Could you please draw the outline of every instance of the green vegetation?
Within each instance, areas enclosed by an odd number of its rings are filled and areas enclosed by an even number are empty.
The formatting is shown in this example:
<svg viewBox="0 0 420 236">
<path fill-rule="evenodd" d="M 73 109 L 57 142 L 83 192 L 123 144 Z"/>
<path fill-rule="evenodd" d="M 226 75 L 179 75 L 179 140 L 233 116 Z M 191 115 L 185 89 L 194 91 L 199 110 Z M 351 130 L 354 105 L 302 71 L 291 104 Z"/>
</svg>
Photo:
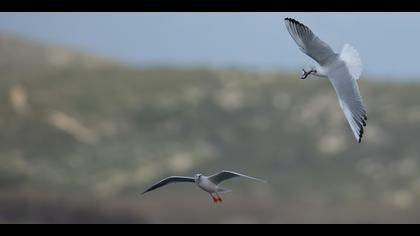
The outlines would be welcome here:
<svg viewBox="0 0 420 236">
<path fill-rule="evenodd" d="M 277 223 L 300 222 L 419 222 L 420 174 L 419 146 L 420 134 L 420 85 L 374 82 L 362 78 L 360 85 L 368 111 L 369 121 L 362 144 L 356 143 L 341 111 L 333 90 L 327 81 L 320 79 L 299 80 L 299 74 L 254 73 L 237 70 L 212 70 L 204 68 L 135 68 L 70 50 L 56 49 L 14 38 L 0 36 L 0 196 L 0 222 L 125 222 L 129 223 L 192 222 L 254 222 Z M 234 189 L 233 193 L 226 194 L 223 205 L 214 206 L 209 196 L 188 185 L 171 186 L 144 196 L 138 195 L 150 184 L 168 175 L 192 175 L 198 172 L 208 174 L 223 169 L 233 170 L 268 180 L 268 185 L 238 180 L 229 181 L 224 185 Z"/>
</svg>

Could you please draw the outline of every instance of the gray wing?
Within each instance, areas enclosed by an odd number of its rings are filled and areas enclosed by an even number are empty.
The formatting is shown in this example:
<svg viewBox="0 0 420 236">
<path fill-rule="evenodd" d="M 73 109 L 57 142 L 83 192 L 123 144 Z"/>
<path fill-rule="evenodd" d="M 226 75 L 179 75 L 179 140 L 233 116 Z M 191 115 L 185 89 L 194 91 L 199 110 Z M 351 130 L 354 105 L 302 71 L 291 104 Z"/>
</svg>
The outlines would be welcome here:
<svg viewBox="0 0 420 236">
<path fill-rule="evenodd" d="M 194 178 L 179 176 L 172 176 L 162 180 L 150 187 L 145 191 L 141 194 L 144 194 L 151 191 L 164 186 L 168 184 L 174 183 L 187 182 L 195 183 L 195 182 Z"/>
<path fill-rule="evenodd" d="M 226 180 L 237 177 L 243 177 L 259 181 L 264 182 L 266 182 L 263 180 L 248 176 L 242 174 L 229 171 L 223 171 L 219 173 L 211 176 L 210 175 L 209 179 L 212 183 L 216 184 L 216 185 Z"/>
<path fill-rule="evenodd" d="M 360 143 L 363 136 L 364 130 L 364 126 L 366 126 L 367 117 L 367 113 L 363 105 L 362 97 L 360 94 L 359 88 L 357 82 L 351 75 L 345 65 L 343 65 L 329 72 L 328 76 L 335 90 L 339 100 L 340 105 L 351 128 L 357 141 Z"/>
<path fill-rule="evenodd" d="M 290 18 L 285 18 L 285 22 L 287 29 L 291 36 L 298 45 L 301 50 L 306 54 L 312 58 L 322 66 L 331 55 L 335 55 L 335 52 L 326 43 L 321 40 L 315 35 L 313 33 L 309 28 L 298 21 Z"/>
</svg>

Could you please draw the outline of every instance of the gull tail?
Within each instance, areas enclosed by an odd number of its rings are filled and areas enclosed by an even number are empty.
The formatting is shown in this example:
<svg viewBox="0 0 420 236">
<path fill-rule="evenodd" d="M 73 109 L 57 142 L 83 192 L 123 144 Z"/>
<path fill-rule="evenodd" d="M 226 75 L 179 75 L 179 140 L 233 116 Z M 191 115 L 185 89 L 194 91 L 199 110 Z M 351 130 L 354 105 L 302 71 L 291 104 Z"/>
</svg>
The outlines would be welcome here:
<svg viewBox="0 0 420 236">
<path fill-rule="evenodd" d="M 340 55 L 341 61 L 342 59 L 345 63 L 353 79 L 357 80 L 360 78 L 362 71 L 362 65 L 359 53 L 358 52 L 354 47 L 348 44 L 345 44 Z"/>
<path fill-rule="evenodd" d="M 221 187 L 218 187 L 218 191 L 216 192 L 221 193 L 223 194 L 224 193 L 232 192 L 233 190 Z"/>
</svg>

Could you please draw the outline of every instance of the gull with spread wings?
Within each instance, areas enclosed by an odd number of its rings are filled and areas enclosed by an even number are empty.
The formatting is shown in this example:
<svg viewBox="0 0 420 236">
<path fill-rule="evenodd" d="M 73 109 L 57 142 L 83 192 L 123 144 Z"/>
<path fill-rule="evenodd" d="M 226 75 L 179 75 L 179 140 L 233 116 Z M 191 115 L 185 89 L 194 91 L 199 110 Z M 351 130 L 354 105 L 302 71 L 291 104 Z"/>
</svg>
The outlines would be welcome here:
<svg viewBox="0 0 420 236">
<path fill-rule="evenodd" d="M 358 53 L 350 44 L 345 44 L 340 54 L 334 52 L 331 47 L 317 37 L 309 28 L 298 21 L 290 18 L 285 18 L 285 23 L 288 31 L 301 50 L 319 64 L 307 71 L 303 69 L 301 79 L 305 79 L 310 74 L 320 77 L 328 78 L 332 84 L 338 97 L 339 103 L 355 137 L 357 142 L 361 142 L 366 124 L 367 118 L 367 113 L 363 105 L 362 97 L 360 93 L 357 81 L 360 77 L 362 70 L 361 61 Z"/>
<path fill-rule="evenodd" d="M 220 183 L 229 179 L 237 177 L 243 177 L 254 180 L 265 182 L 264 180 L 259 179 L 230 171 L 222 171 L 222 172 L 215 174 L 211 176 L 205 176 L 201 174 L 197 174 L 193 177 L 177 176 L 172 176 L 164 179 L 155 184 L 147 189 L 143 194 L 164 186 L 168 184 L 185 182 L 190 183 L 194 183 L 200 188 L 210 194 L 214 202 L 214 203 L 223 202 L 219 194 L 229 192 L 232 190 L 219 186 Z"/>
</svg>

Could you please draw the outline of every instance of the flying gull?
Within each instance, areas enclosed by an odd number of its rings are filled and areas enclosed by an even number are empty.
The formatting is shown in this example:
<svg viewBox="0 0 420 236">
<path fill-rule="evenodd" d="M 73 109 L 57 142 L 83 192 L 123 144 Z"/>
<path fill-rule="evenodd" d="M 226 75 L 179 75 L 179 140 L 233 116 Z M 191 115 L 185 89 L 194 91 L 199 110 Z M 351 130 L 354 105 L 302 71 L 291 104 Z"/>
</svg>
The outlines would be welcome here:
<svg viewBox="0 0 420 236">
<path fill-rule="evenodd" d="M 350 44 L 345 44 L 340 54 L 334 52 L 331 47 L 317 37 L 309 28 L 298 21 L 290 18 L 285 18 L 285 23 L 288 31 L 301 50 L 319 64 L 316 67 L 312 67 L 309 71 L 302 70 L 301 79 L 305 79 L 308 75 L 313 74 L 319 77 L 328 78 L 332 84 L 338 97 L 339 103 L 352 130 L 357 141 L 360 143 L 363 136 L 365 125 L 366 127 L 367 116 L 357 82 L 360 77 L 362 70 L 361 61 L 358 53 Z"/>
<path fill-rule="evenodd" d="M 177 176 L 172 176 L 164 179 L 155 184 L 142 193 L 143 194 L 172 183 L 179 183 L 183 182 L 194 183 L 200 188 L 210 194 L 212 198 L 214 203 L 222 202 L 223 201 L 219 194 L 229 192 L 232 190 L 219 186 L 220 183 L 229 179 L 237 177 L 243 177 L 254 180 L 265 182 L 264 180 L 259 179 L 230 171 L 222 171 L 222 172 L 215 174 L 211 176 L 205 176 L 201 174 L 197 174 L 193 177 Z"/>
</svg>

